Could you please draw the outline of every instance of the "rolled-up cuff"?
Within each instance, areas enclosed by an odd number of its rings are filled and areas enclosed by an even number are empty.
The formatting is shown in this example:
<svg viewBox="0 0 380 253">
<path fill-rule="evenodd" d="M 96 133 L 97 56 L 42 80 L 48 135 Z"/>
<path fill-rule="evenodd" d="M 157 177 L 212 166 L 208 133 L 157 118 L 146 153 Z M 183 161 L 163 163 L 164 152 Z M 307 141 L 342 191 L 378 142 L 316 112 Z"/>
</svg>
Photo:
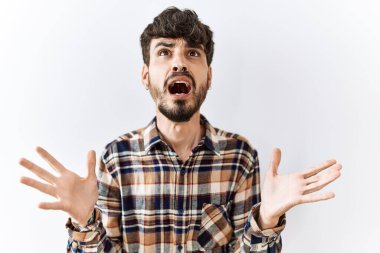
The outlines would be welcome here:
<svg viewBox="0 0 380 253">
<path fill-rule="evenodd" d="M 96 208 L 95 208 L 85 227 L 83 227 L 74 221 L 70 218 L 68 220 L 66 224 L 66 227 L 68 230 L 69 235 L 72 240 L 80 242 L 89 242 L 95 239 L 97 237 L 96 236 L 100 235 L 103 229 L 101 221 L 101 212 Z"/>
<path fill-rule="evenodd" d="M 251 211 L 248 218 L 248 221 L 245 226 L 244 231 L 243 238 L 243 243 L 251 248 L 255 252 L 260 252 L 260 250 L 264 250 L 268 247 L 272 247 L 281 248 L 281 240 L 280 233 L 284 230 L 286 222 L 286 218 L 285 214 L 281 216 L 278 223 L 276 227 L 268 229 L 263 230 L 259 227 L 258 223 L 260 211 L 260 202 L 252 207 Z"/>
</svg>

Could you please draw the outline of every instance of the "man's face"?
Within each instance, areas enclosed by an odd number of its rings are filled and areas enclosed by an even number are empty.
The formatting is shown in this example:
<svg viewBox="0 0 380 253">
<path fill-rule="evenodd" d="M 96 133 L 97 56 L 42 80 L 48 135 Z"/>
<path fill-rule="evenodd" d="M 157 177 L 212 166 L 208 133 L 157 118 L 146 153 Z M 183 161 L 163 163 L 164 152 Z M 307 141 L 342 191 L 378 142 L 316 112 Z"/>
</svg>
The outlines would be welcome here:
<svg viewBox="0 0 380 253">
<path fill-rule="evenodd" d="M 211 83 L 211 68 L 207 64 L 206 54 L 201 46 L 197 47 L 190 47 L 184 39 L 157 38 L 151 41 L 150 50 L 150 59 L 149 66 L 144 64 L 142 74 L 143 83 L 148 87 L 151 95 L 155 102 L 157 107 L 161 113 L 173 122 L 187 122 L 199 109 L 206 97 L 207 91 Z"/>
</svg>

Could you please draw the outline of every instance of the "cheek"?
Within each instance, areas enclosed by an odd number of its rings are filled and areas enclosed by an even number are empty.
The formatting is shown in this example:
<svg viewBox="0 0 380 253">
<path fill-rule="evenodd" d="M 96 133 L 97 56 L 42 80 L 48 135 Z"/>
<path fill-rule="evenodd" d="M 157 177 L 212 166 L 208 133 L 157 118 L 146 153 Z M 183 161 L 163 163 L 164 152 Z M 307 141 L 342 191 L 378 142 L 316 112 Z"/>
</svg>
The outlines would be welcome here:
<svg viewBox="0 0 380 253">
<path fill-rule="evenodd" d="M 196 81 L 198 86 L 199 85 L 203 86 L 207 85 L 208 79 L 209 79 L 208 72 L 203 70 L 201 71 L 199 71 L 197 75 L 195 76 L 197 76 Z"/>
<path fill-rule="evenodd" d="M 165 78 L 165 73 L 162 69 L 154 68 L 150 68 L 149 70 L 149 74 L 150 80 L 156 83 L 162 84 L 164 82 Z"/>
</svg>

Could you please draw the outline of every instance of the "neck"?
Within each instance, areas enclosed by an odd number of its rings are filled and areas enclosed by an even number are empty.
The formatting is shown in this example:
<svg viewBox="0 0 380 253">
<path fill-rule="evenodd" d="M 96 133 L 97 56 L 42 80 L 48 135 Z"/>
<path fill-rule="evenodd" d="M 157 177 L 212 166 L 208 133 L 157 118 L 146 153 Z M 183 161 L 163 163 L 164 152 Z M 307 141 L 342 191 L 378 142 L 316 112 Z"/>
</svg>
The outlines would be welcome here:
<svg viewBox="0 0 380 253">
<path fill-rule="evenodd" d="M 171 146 L 182 159 L 186 159 L 191 153 L 193 148 L 199 143 L 205 132 L 204 127 L 200 123 L 200 115 L 199 111 L 192 116 L 188 122 L 179 122 L 181 123 L 171 121 L 167 118 L 161 113 L 157 109 L 156 115 L 157 123 L 157 127 L 159 130 L 162 137 L 167 144 Z"/>
</svg>

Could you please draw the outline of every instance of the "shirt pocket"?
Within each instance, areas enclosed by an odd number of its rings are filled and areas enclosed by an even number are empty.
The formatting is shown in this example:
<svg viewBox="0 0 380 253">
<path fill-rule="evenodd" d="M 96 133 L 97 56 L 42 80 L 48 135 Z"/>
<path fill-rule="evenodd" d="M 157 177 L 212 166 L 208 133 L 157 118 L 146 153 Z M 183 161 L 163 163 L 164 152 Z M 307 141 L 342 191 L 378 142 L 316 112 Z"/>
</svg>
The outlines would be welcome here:
<svg viewBox="0 0 380 253">
<path fill-rule="evenodd" d="M 220 205 L 204 203 L 202 209 L 202 215 L 200 229 L 198 235 L 198 242 L 203 250 L 208 250 L 228 244 L 231 238 L 233 233 L 233 229 L 230 221 L 228 217 L 228 213 L 229 205 Z"/>
</svg>

